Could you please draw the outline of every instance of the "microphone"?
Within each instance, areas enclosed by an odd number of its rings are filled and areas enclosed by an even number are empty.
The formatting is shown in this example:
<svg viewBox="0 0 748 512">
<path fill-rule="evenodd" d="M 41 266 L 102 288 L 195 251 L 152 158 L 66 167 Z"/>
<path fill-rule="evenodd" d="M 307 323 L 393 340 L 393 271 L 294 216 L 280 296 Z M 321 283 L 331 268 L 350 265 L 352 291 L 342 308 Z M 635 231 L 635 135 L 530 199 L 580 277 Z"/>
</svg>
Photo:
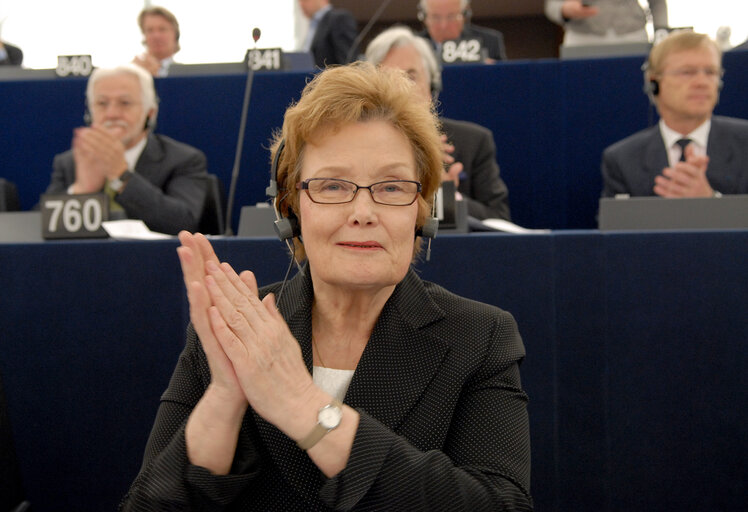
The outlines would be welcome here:
<svg viewBox="0 0 748 512">
<path fill-rule="evenodd" d="M 245 132 L 249 104 L 254 72 L 251 63 L 251 56 L 248 52 L 247 59 L 247 77 L 241 114 L 239 131 L 235 156 L 227 202 L 225 222 L 226 229 L 224 234 L 227 236 L 233 236 L 233 231 L 231 227 L 231 218 L 240 168 L 240 163 Z M 256 44 L 260 37 L 261 33 L 259 28 L 255 27 L 252 32 L 252 37 L 254 41 L 256 50 Z"/>
<path fill-rule="evenodd" d="M 353 57 L 360 43 L 369 32 L 374 24 L 381 16 L 386 7 L 391 3 L 391 0 L 387 0 L 381 3 L 379 8 L 372 16 L 368 22 L 353 42 L 346 56 L 346 63 L 352 62 Z"/>
</svg>

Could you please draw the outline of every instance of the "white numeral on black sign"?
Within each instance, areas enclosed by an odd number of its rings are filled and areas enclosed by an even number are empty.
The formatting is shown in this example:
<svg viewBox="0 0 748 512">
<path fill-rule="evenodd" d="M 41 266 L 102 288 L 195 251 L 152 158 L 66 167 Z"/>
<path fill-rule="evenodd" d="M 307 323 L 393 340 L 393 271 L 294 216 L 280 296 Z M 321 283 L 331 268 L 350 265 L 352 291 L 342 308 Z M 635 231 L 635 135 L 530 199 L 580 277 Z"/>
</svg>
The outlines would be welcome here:
<svg viewBox="0 0 748 512">
<path fill-rule="evenodd" d="M 481 43 L 477 40 L 474 39 L 470 40 L 462 40 L 458 42 L 452 41 L 447 41 L 443 43 L 442 54 L 443 61 L 447 63 L 462 62 L 480 62 L 481 58 Z"/>
<path fill-rule="evenodd" d="M 100 203 L 94 199 L 90 198 L 84 201 L 82 205 L 77 199 L 70 199 L 66 201 L 58 200 L 48 200 L 44 203 L 46 208 L 51 210 L 48 228 L 50 233 L 54 233 L 61 227 L 68 232 L 77 232 L 83 227 L 88 231 L 95 231 L 101 226 L 103 215 Z M 62 227 L 60 224 L 60 218 L 62 221 Z"/>
</svg>

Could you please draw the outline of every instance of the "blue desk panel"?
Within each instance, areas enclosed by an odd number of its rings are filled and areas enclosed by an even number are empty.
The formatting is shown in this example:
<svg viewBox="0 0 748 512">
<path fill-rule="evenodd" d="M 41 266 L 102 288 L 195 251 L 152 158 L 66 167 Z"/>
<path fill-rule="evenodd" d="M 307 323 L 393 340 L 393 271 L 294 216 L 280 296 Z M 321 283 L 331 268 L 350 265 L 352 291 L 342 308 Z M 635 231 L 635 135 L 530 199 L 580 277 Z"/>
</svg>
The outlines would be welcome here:
<svg viewBox="0 0 748 512">
<path fill-rule="evenodd" d="M 502 307 L 515 315 L 528 353 L 521 369 L 523 384 L 528 393 L 532 441 L 532 490 L 538 511 L 709 510 L 740 509 L 745 494 L 746 456 L 746 357 L 748 286 L 748 230 L 600 234 L 595 231 L 573 231 L 531 236 L 484 234 L 441 236 L 433 241 L 431 261 L 416 266 L 422 276 L 462 295 Z M 24 481 L 35 510 L 111 511 L 137 473 L 156 408 L 183 345 L 188 313 L 176 252 L 177 241 L 121 242 L 109 241 L 0 244 L 0 363 Z M 254 269 L 261 285 L 282 279 L 288 261 L 284 246 L 275 239 L 232 239 L 214 241 L 218 255 L 239 269 Z"/>
</svg>

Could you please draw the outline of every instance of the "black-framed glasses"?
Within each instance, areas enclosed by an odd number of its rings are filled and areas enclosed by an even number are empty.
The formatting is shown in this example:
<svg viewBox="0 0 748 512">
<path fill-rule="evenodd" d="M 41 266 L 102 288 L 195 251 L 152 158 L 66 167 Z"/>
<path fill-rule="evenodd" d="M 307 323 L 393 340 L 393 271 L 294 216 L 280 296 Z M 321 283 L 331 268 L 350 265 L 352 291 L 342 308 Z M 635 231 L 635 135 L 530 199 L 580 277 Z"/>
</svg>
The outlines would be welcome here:
<svg viewBox="0 0 748 512">
<path fill-rule="evenodd" d="M 321 204 L 339 204 L 353 201 L 359 189 L 368 189 L 375 203 L 393 206 L 404 206 L 411 205 L 416 199 L 421 190 L 421 182 L 409 180 L 389 180 L 374 183 L 368 186 L 361 186 L 351 181 L 334 178 L 311 178 L 296 184 L 296 189 L 305 190 L 311 201 Z"/>
</svg>

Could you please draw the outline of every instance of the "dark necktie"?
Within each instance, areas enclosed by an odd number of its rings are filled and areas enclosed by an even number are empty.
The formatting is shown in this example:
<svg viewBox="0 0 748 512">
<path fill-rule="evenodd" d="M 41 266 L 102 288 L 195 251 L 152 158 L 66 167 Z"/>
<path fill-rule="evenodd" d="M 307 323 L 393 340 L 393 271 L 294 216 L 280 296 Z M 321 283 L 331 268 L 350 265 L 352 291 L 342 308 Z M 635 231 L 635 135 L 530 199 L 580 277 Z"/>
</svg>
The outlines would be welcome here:
<svg viewBox="0 0 748 512">
<path fill-rule="evenodd" d="M 679 161 L 683 162 L 686 161 L 685 149 L 688 144 L 692 142 L 691 139 L 685 138 L 683 138 L 676 141 L 676 144 L 681 147 L 681 155 Z"/>
</svg>

